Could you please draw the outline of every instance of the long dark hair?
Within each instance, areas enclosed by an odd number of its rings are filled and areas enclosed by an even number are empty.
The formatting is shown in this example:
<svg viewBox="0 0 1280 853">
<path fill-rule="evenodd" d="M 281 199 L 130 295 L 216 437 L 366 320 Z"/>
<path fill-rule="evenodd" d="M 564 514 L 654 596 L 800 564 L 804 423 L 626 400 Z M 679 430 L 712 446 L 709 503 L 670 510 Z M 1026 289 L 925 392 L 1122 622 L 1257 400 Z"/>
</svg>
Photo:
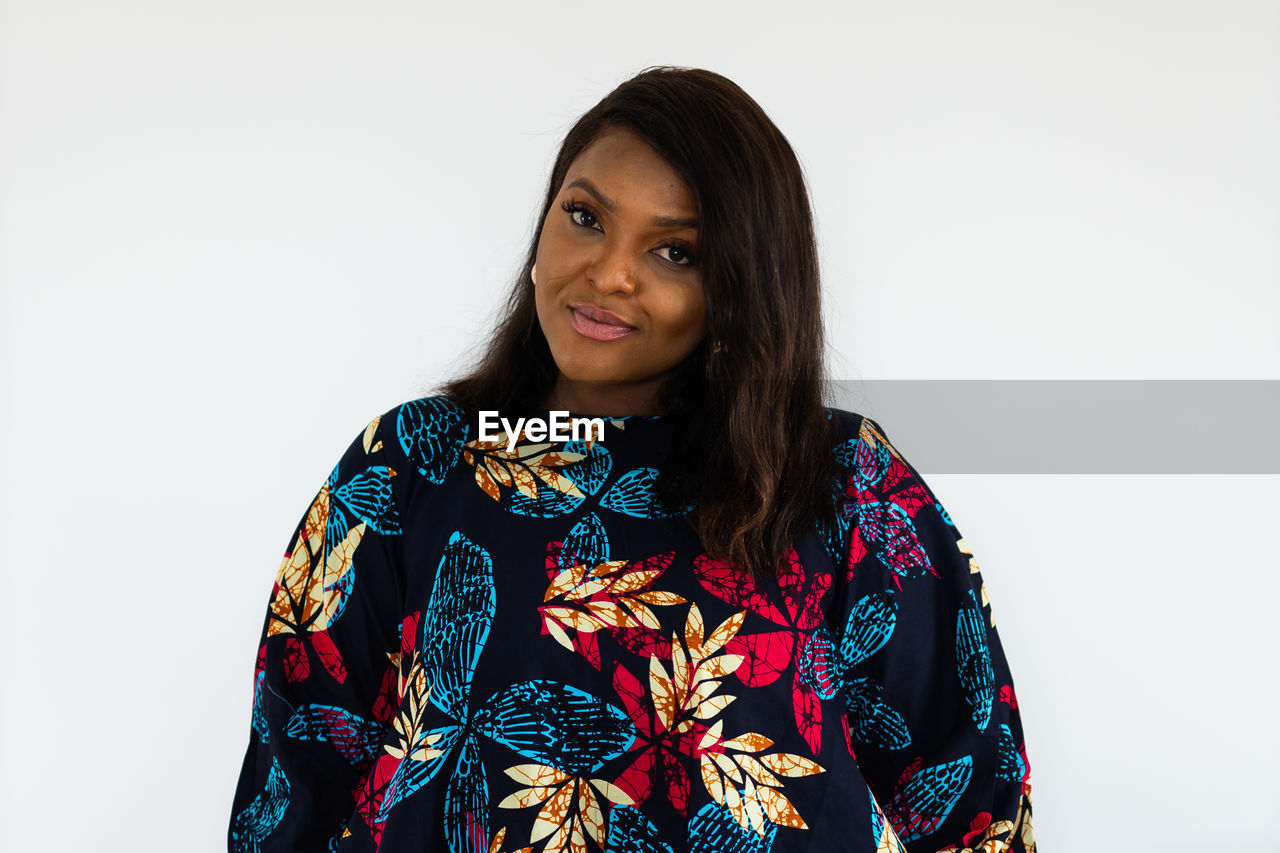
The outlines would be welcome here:
<svg viewBox="0 0 1280 853">
<path fill-rule="evenodd" d="M 822 393 L 825 340 L 821 316 L 819 270 L 811 209 L 802 169 L 788 141 L 755 101 L 727 77 L 702 69 L 654 66 L 623 82 L 580 118 L 567 133 L 557 156 L 525 261 L 512 286 L 501 321 L 471 373 L 440 386 L 441 392 L 468 409 L 526 410 L 540 407 L 553 389 L 559 372 L 538 320 L 530 277 L 544 220 L 574 159 L 607 128 L 624 127 L 646 140 L 691 187 L 697 202 L 701 279 L 707 304 L 707 335 L 701 346 L 687 357 L 663 391 L 663 402 L 674 429 L 669 455 L 662 468 L 661 493 L 679 507 L 697 504 L 688 517 L 708 554 L 759 576 L 776 572 L 790 548 L 816 520 L 832 523 L 832 448 L 837 425 L 825 412 Z"/>
</svg>

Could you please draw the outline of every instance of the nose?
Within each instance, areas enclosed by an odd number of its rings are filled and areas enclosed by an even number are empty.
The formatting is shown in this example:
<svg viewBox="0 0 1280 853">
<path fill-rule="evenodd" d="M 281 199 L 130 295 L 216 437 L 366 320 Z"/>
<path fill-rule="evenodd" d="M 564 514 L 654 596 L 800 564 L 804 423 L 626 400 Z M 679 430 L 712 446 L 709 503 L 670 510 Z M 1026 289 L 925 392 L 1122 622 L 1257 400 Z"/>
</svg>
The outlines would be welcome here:
<svg viewBox="0 0 1280 853">
<path fill-rule="evenodd" d="M 587 269 L 587 278 L 595 288 L 604 293 L 618 293 L 631 294 L 636 288 L 636 272 L 629 251 L 622 241 L 605 241 L 598 255 Z"/>
</svg>

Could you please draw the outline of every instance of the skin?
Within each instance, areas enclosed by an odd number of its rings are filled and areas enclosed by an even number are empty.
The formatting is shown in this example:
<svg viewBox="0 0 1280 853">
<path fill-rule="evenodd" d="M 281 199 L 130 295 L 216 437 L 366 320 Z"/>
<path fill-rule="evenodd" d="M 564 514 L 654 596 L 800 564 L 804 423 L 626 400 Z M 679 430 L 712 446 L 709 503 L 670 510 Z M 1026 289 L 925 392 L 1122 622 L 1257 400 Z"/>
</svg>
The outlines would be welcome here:
<svg viewBox="0 0 1280 853">
<path fill-rule="evenodd" d="M 697 206 L 693 191 L 647 142 L 627 129 L 613 129 L 599 136 L 573 161 L 545 220 L 537 247 L 535 297 L 538 319 L 559 370 L 557 384 L 545 403 L 546 408 L 588 415 L 662 414 L 659 393 L 679 365 L 705 338 L 706 309 L 698 258 L 698 230 L 694 224 L 655 224 L 654 217 L 697 220 Z M 596 341 L 574 329 L 570 303 L 587 302 L 612 312 L 637 329 L 620 340 Z M 591 183 L 600 195 L 574 183 L 582 178 Z M 583 209 L 566 213 L 564 203 L 578 203 Z M 600 196 L 613 202 L 612 212 Z"/>
</svg>

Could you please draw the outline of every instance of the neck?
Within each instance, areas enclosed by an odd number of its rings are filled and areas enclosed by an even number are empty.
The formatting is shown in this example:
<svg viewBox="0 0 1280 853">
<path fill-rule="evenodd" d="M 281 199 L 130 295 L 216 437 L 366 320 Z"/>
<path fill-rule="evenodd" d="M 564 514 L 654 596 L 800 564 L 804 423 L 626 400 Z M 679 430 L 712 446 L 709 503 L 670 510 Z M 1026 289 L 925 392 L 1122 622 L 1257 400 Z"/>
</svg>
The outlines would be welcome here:
<svg viewBox="0 0 1280 853">
<path fill-rule="evenodd" d="M 633 415 L 653 415 L 666 413 L 660 396 L 661 382 L 631 383 L 607 383 L 570 380 L 561 375 L 555 387 L 544 403 L 544 407 L 549 410 L 565 410 L 577 415 L 619 417 Z"/>
</svg>

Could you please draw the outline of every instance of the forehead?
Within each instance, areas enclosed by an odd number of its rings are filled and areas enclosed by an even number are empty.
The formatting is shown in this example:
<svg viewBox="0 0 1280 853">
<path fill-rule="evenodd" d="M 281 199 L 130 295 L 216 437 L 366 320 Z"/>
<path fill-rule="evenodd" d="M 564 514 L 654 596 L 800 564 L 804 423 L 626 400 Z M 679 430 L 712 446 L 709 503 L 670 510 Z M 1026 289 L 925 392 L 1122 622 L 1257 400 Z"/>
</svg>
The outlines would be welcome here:
<svg viewBox="0 0 1280 853">
<path fill-rule="evenodd" d="M 606 195 L 624 205 L 641 205 L 672 213 L 696 213 L 696 200 L 692 189 L 675 170 L 642 137 L 627 129 L 611 129 L 595 139 L 572 162 L 566 174 L 565 185 L 579 178 L 586 177 Z"/>
</svg>

